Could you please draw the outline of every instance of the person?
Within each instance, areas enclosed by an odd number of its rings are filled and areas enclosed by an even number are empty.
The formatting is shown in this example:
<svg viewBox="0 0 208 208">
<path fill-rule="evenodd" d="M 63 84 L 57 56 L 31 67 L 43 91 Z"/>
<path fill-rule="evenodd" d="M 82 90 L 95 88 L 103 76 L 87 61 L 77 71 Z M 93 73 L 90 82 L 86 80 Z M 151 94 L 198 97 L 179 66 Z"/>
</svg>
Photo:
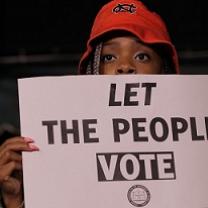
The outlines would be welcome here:
<svg viewBox="0 0 208 208">
<path fill-rule="evenodd" d="M 101 8 L 96 17 L 92 28 L 89 40 L 87 44 L 86 50 L 81 58 L 78 69 L 79 75 L 106 74 L 110 75 L 133 74 L 179 74 L 179 66 L 177 52 L 171 41 L 165 24 L 159 15 L 149 10 L 142 2 L 135 0 L 112 0 Z M 15 137 L 8 140 L 0 146 L 0 184 L 2 200 L 5 208 L 18 208 L 23 207 L 22 164 L 22 160 L 21 151 L 27 151 L 31 152 L 39 150 L 32 139 L 27 137 Z"/>
<path fill-rule="evenodd" d="M 164 73 L 166 74 L 179 73 L 179 66 L 177 52 L 171 41 L 165 24 L 159 15 L 154 12 L 151 12 L 142 2 L 135 0 L 129 1 L 131 0 L 114 0 L 104 6 L 99 12 L 95 19 L 91 32 L 89 40 L 87 43 L 87 48 L 80 61 L 79 68 L 79 74 L 110 74 L 133 73 L 143 73 L 151 74 Z M 127 70 L 116 69 L 120 60 L 125 61 L 124 58 L 127 58 L 128 64 L 134 64 L 129 67 L 136 67 L 135 69 Z M 126 52 L 131 52 L 134 57 L 123 57 L 128 53 Z M 114 48 L 118 47 L 127 53 L 123 54 L 121 50 Z M 143 68 L 143 67 L 149 65 L 150 69 Z M 109 70 L 108 66 L 114 68 L 114 70 Z"/>
</svg>

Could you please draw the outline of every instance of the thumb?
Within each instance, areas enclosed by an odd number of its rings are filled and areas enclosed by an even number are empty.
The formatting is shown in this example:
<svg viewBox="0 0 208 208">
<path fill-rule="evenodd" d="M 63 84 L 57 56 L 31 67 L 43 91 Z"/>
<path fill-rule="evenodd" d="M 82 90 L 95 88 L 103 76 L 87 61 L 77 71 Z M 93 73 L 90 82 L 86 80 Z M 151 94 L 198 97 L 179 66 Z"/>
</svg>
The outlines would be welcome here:
<svg viewBox="0 0 208 208">
<path fill-rule="evenodd" d="M 2 194 L 16 195 L 20 193 L 21 191 L 21 184 L 20 180 L 16 179 L 17 178 L 9 177 L 10 176 L 6 177 L 2 183 L 1 188 Z"/>
</svg>

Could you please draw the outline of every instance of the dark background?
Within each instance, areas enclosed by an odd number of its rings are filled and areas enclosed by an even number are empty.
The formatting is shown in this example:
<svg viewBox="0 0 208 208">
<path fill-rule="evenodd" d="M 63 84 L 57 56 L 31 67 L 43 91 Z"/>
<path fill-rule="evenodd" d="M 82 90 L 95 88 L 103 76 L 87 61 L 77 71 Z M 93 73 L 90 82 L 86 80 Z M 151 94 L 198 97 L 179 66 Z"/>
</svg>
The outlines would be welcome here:
<svg viewBox="0 0 208 208">
<path fill-rule="evenodd" d="M 62 0 L 57 1 L 53 0 L 35 0 L 23 1 L 1 0 L 0 7 L 1 18 L 0 19 L 1 26 L 0 39 L 0 135 L 6 129 L 19 128 L 17 93 L 17 86 L 16 82 L 17 78 L 32 76 L 55 75 L 66 75 L 75 74 L 79 58 L 85 47 L 85 43 L 89 35 L 91 24 L 99 8 L 108 1 L 100 0 L 77 1 L 73 0 Z M 160 14 L 166 23 L 172 39 L 178 51 L 180 60 L 181 70 L 183 74 L 207 74 L 208 64 L 208 14 L 205 0 L 191 0 L 187 1 L 177 0 L 173 1 L 157 0 L 144 0 L 145 4 L 151 9 Z"/>
</svg>

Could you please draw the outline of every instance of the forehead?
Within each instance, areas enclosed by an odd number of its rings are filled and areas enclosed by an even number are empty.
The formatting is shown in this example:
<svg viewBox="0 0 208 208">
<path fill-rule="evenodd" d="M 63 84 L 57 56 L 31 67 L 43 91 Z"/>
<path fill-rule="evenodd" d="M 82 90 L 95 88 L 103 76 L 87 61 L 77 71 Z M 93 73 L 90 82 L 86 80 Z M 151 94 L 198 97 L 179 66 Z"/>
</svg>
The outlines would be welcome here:
<svg viewBox="0 0 208 208">
<path fill-rule="evenodd" d="M 103 41 L 103 47 L 106 48 L 123 48 L 121 47 L 128 48 L 137 49 L 139 48 L 151 50 L 153 49 L 149 46 L 143 43 L 136 37 L 132 35 L 127 35 L 129 36 L 123 36 L 113 37 L 107 40 L 106 39 L 104 43 Z"/>
<path fill-rule="evenodd" d="M 113 44 L 119 44 L 123 42 L 141 43 L 138 38 L 132 35 L 127 35 L 129 36 L 121 36 L 113 37 L 108 39 L 103 42 L 104 45 Z"/>
</svg>

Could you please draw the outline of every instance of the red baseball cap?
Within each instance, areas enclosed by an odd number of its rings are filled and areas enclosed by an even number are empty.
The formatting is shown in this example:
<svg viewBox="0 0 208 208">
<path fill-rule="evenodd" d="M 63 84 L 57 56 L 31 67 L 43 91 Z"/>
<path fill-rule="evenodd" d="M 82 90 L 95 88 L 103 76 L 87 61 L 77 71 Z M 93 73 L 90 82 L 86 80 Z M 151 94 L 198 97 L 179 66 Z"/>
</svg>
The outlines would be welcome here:
<svg viewBox="0 0 208 208">
<path fill-rule="evenodd" d="M 81 74 L 85 74 L 83 65 L 93 50 L 93 42 L 99 38 L 107 33 L 119 30 L 126 31 L 131 33 L 140 39 L 143 43 L 148 44 L 158 44 L 164 46 L 169 54 L 174 66 L 176 73 L 179 73 L 179 69 L 178 56 L 175 48 L 171 41 L 165 24 L 159 15 L 147 9 L 147 7 L 141 2 L 137 0 L 112 0 L 101 8 L 96 17 L 91 31 L 90 37 L 87 43 L 87 48 L 82 57 L 79 64 L 79 71 Z"/>
</svg>

